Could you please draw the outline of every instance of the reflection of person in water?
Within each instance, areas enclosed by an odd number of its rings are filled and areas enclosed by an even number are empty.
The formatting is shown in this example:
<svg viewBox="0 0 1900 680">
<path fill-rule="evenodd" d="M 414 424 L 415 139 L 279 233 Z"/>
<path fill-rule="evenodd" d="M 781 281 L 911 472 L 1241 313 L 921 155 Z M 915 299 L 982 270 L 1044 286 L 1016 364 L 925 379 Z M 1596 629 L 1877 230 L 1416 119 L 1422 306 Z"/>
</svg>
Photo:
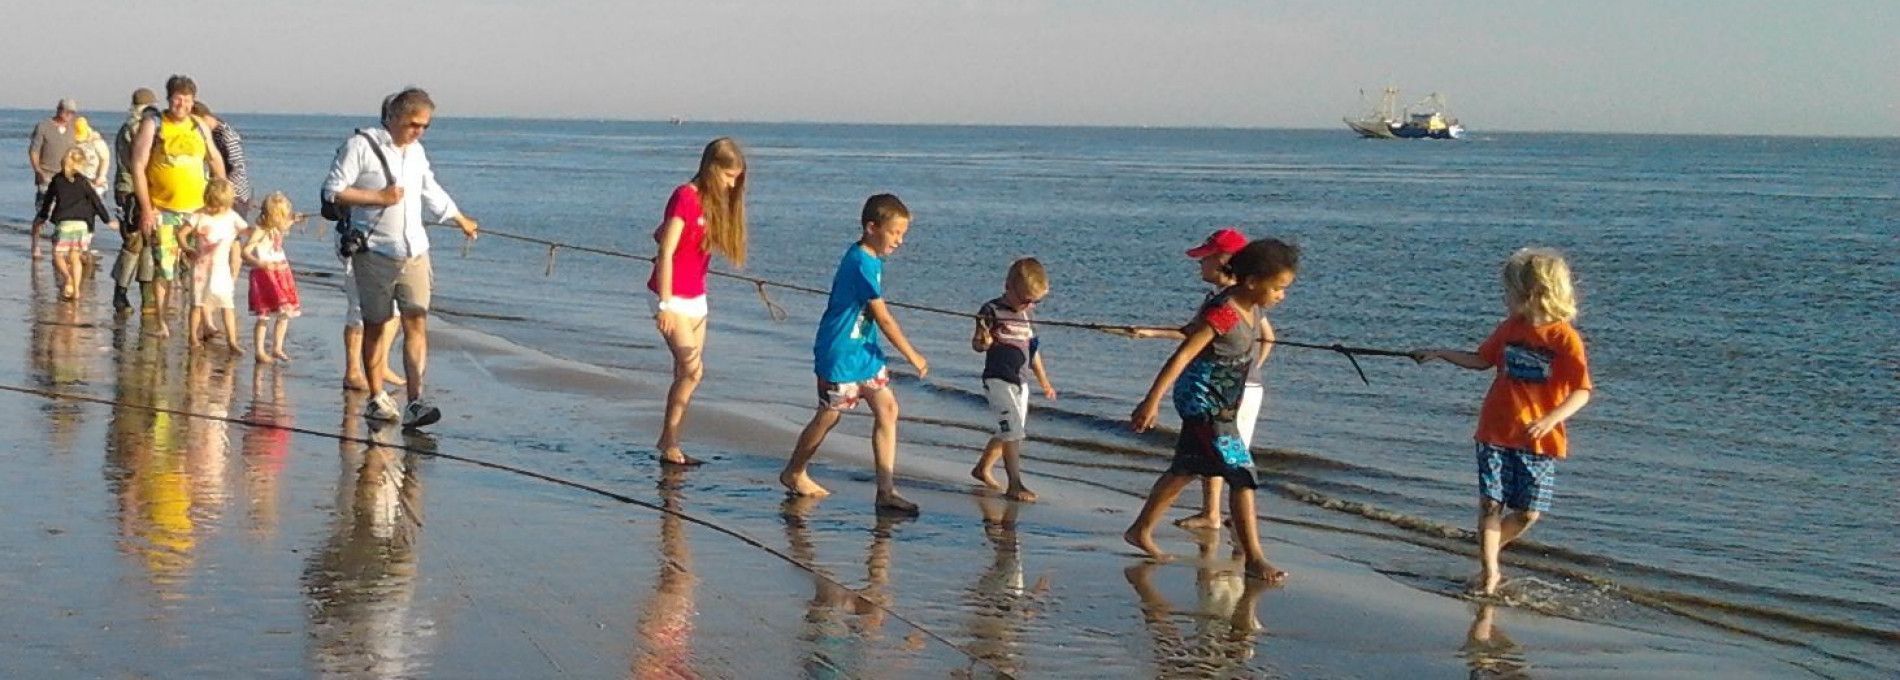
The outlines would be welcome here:
<svg viewBox="0 0 1900 680">
<path fill-rule="evenodd" d="M 187 383 L 184 398 L 184 411 L 203 417 L 185 417 L 187 468 L 192 480 L 192 510 L 194 518 L 214 523 L 221 515 L 229 495 L 225 487 L 225 476 L 230 446 L 227 420 L 235 391 L 236 365 L 234 355 L 212 356 L 192 353 L 187 360 Z"/>
<path fill-rule="evenodd" d="M 286 398 L 283 367 L 274 363 L 268 367 L 260 366 L 253 371 L 250 403 L 242 419 L 255 424 L 244 429 L 241 454 L 244 463 L 246 496 L 249 504 L 247 513 L 251 535 L 264 540 L 275 535 L 278 515 L 278 480 L 290 452 L 291 432 L 282 428 L 294 426 L 294 419 Z"/>
<path fill-rule="evenodd" d="M 123 405 L 114 407 L 108 427 L 109 434 L 104 471 L 108 489 L 117 497 L 121 551 L 139 559 L 152 585 L 153 601 L 165 601 L 192 562 L 195 543 L 189 487 L 182 452 L 177 445 L 177 419 L 149 407 L 168 408 L 174 405 L 163 385 L 170 385 L 163 345 L 159 339 L 118 328 L 114 329 L 115 397 Z"/>
<path fill-rule="evenodd" d="M 1048 584 L 1040 581 L 1033 592 L 1027 589 L 1017 533 L 1017 518 L 1021 505 L 994 497 L 980 496 L 975 498 L 984 519 L 984 531 L 993 551 L 993 561 L 978 580 L 966 590 L 965 604 L 971 613 L 968 631 L 971 641 L 966 651 L 1007 675 L 1015 675 L 1024 671 L 1018 641 L 1023 623 L 1032 616 L 1033 594 L 1046 591 Z"/>
<path fill-rule="evenodd" d="M 867 552 L 865 584 L 856 590 L 843 587 L 818 568 L 816 551 L 808 533 L 806 518 L 819 499 L 811 496 L 793 496 L 781 506 L 790 553 L 795 560 L 811 569 L 815 592 L 807 607 L 806 626 L 799 639 L 809 647 L 801 663 L 805 678 L 855 677 L 861 670 L 868 670 L 867 643 L 883 639 L 883 627 L 892 598 L 890 589 L 891 539 L 898 524 L 912 520 L 915 516 L 893 513 L 878 513 Z M 912 631 L 906 638 L 906 649 L 920 648 L 923 643 L 920 631 Z M 846 609 L 854 618 L 847 619 L 843 616 Z"/>
<path fill-rule="evenodd" d="M 422 489 L 418 468 L 419 456 L 402 452 L 397 430 L 382 426 L 370 434 L 375 443 L 362 447 L 343 442 L 334 524 L 327 542 L 307 563 L 303 579 L 308 605 L 311 661 L 320 674 L 378 677 L 405 677 L 421 672 L 421 646 L 434 628 L 431 621 L 413 619 L 411 608 L 417 585 L 419 556 L 417 550 Z M 362 398 L 351 396 L 346 403 L 343 431 L 346 436 L 358 436 Z"/>
<path fill-rule="evenodd" d="M 31 282 L 33 294 L 30 298 L 34 322 L 29 331 L 32 374 L 38 387 L 58 392 L 68 390 L 91 382 L 89 357 L 84 349 L 93 346 L 95 333 L 84 320 L 80 304 L 54 304 L 42 290 L 43 280 L 35 267 Z M 81 419 L 81 403 L 53 399 L 40 407 L 47 418 L 52 451 L 72 452 Z"/>
<path fill-rule="evenodd" d="M 699 675 L 693 664 L 692 641 L 694 629 L 696 577 L 693 573 L 692 556 L 684 520 L 675 514 L 662 513 L 660 517 L 660 555 L 657 581 L 652 595 L 646 602 L 639 617 L 636 641 L 641 651 L 634 659 L 632 676 L 638 678 L 693 678 Z M 676 466 L 664 466 L 659 486 L 664 508 L 676 512 L 681 509 L 681 487 L 684 481 L 683 469 Z"/>
<path fill-rule="evenodd" d="M 1255 655 L 1255 645 L 1262 628 L 1256 614 L 1258 598 L 1273 584 L 1263 580 L 1244 578 L 1229 565 L 1224 567 L 1214 560 L 1219 538 L 1210 534 L 1200 539 L 1200 565 L 1196 570 L 1198 605 L 1195 611 L 1178 611 L 1152 583 L 1151 574 L 1159 566 L 1151 561 L 1132 566 L 1123 572 L 1140 599 L 1143 616 L 1151 637 L 1157 670 L 1191 670 L 1194 676 L 1226 677 L 1243 675 Z M 1191 637 L 1182 634 L 1174 618 L 1180 615 L 1190 616 L 1196 629 Z"/>
<path fill-rule="evenodd" d="M 1459 654 L 1465 658 L 1470 671 L 1469 677 L 1475 680 L 1483 679 L 1528 678 L 1529 665 L 1523 656 L 1520 647 L 1494 624 L 1495 608 L 1493 604 L 1479 603 L 1474 606 L 1474 619 L 1468 631 L 1466 642 Z"/>
</svg>

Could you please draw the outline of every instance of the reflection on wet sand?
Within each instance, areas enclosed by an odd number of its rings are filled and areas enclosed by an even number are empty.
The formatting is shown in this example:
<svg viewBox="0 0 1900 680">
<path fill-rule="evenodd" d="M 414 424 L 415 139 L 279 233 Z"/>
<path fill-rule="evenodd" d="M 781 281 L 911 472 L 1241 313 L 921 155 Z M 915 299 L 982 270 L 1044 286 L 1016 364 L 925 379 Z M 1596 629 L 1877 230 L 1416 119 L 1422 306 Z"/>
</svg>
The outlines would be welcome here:
<svg viewBox="0 0 1900 680">
<path fill-rule="evenodd" d="M 423 672 L 427 655 L 422 646 L 433 636 L 433 621 L 412 611 L 419 567 L 418 538 L 422 497 L 418 455 L 403 451 L 403 437 L 394 425 L 374 428 L 369 446 L 340 442 L 341 469 L 336 491 L 335 516 L 329 538 L 307 563 L 302 581 L 308 600 L 310 661 L 320 674 L 359 677 L 406 677 Z M 342 433 L 360 438 L 362 399 L 351 396 L 345 404 Z"/>
<path fill-rule="evenodd" d="M 228 418 L 235 391 L 237 364 L 234 355 L 222 352 L 198 352 L 186 358 L 187 377 L 183 402 L 185 412 L 207 416 L 185 418 L 187 468 L 192 481 L 192 520 L 199 526 L 212 527 L 221 519 L 228 496 L 225 478 L 230 447 Z"/>
<path fill-rule="evenodd" d="M 1200 554 L 1196 571 L 1197 609 L 1181 612 L 1152 584 L 1152 574 L 1160 566 L 1148 561 L 1127 568 L 1123 573 L 1141 601 L 1143 619 L 1150 634 L 1157 677 L 1182 678 L 1222 678 L 1254 675 L 1248 664 L 1256 654 L 1256 642 L 1263 629 L 1256 613 L 1258 598 L 1271 587 L 1266 581 L 1244 578 L 1234 562 L 1217 560 L 1215 553 L 1220 540 L 1211 533 L 1199 536 Z M 1186 616 L 1194 629 L 1191 635 L 1183 635 L 1177 619 Z"/>
<path fill-rule="evenodd" d="M 175 408 L 178 387 L 170 382 L 170 369 L 163 341 L 114 326 L 113 337 L 114 398 L 123 405 L 114 407 L 110 416 L 104 474 L 116 503 L 120 530 L 119 551 L 137 558 L 151 583 L 151 592 L 158 601 L 177 599 L 181 593 L 180 582 L 193 563 L 198 537 L 192 510 L 191 482 L 182 446 L 184 425 L 178 417 L 144 407 Z"/>
<path fill-rule="evenodd" d="M 657 581 L 651 596 L 643 603 L 636 630 L 638 650 L 631 667 L 631 678 L 694 678 L 700 676 L 692 649 L 696 611 L 695 591 L 698 581 L 693 572 L 692 556 L 684 520 L 675 514 L 660 513 L 660 550 Z M 658 485 L 664 508 L 678 513 L 682 507 L 683 470 L 668 466 Z"/>
<path fill-rule="evenodd" d="M 1520 647 L 1505 634 L 1503 630 L 1494 626 L 1495 606 L 1488 603 L 1476 603 L 1474 607 L 1474 619 L 1467 633 L 1466 643 L 1461 650 L 1461 656 L 1465 658 L 1470 671 L 1469 676 L 1472 680 L 1489 679 L 1510 679 L 1529 678 L 1529 664 L 1523 655 Z"/>
<path fill-rule="evenodd" d="M 34 320 L 29 332 L 30 371 L 37 387 L 54 391 L 64 391 L 85 386 L 92 381 L 89 354 L 98 341 L 99 330 L 86 321 L 91 305 L 85 301 L 65 301 L 57 299 L 56 291 L 46 290 L 50 285 L 35 267 L 31 282 L 31 310 Z M 81 403 L 59 400 L 48 400 L 41 405 L 49 430 L 49 441 L 54 452 L 72 454 L 83 407 Z"/>
<path fill-rule="evenodd" d="M 799 563 L 812 567 L 814 594 L 807 604 L 805 625 L 798 639 L 808 647 L 799 665 L 805 678 L 856 677 L 875 670 L 891 677 L 902 677 L 907 655 L 894 658 L 872 658 L 877 648 L 873 643 L 884 639 L 884 628 L 893 596 L 890 580 L 892 559 L 891 540 L 898 525 L 914 520 L 914 516 L 879 512 L 866 553 L 866 583 L 858 589 L 844 588 L 820 569 L 815 545 L 811 540 L 806 520 L 819 501 L 812 497 L 790 497 L 780 506 L 790 553 Z M 921 631 L 911 630 L 905 637 L 902 649 L 909 653 L 922 649 L 925 642 Z"/>
<path fill-rule="evenodd" d="M 964 603 L 970 614 L 967 631 L 970 642 L 966 651 L 1004 674 L 1015 675 L 1024 671 L 1020 639 L 1024 623 L 1036 615 L 1034 598 L 1050 589 L 1046 577 L 1039 580 L 1033 589 L 1027 588 L 1017 531 L 1020 504 L 989 496 L 975 496 L 975 500 L 983 517 L 984 532 L 993 552 L 992 563 L 965 592 Z"/>
<path fill-rule="evenodd" d="M 241 455 L 243 459 L 248 532 L 254 538 L 267 539 L 276 535 L 279 509 L 279 479 L 289 456 L 292 432 L 281 428 L 295 425 L 291 404 L 287 401 L 284 369 L 279 363 L 267 367 L 260 365 L 252 372 L 250 403 L 242 418 L 255 425 L 246 427 L 243 434 Z"/>
</svg>

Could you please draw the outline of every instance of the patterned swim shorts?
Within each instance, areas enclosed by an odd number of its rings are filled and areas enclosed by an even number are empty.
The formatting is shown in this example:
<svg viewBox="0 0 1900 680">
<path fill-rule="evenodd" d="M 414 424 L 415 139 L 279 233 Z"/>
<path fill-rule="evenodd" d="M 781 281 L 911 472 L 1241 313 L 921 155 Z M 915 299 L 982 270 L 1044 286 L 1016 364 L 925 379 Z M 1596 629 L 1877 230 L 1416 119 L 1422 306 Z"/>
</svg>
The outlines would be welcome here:
<svg viewBox="0 0 1900 680">
<path fill-rule="evenodd" d="M 1556 458 L 1480 442 L 1475 445 L 1480 491 L 1483 498 L 1500 503 L 1512 509 L 1548 512 L 1554 495 Z"/>
<path fill-rule="evenodd" d="M 847 411 L 853 409 L 866 397 L 872 393 L 887 388 L 890 378 L 888 368 L 880 368 L 875 376 L 867 380 L 842 383 L 833 383 L 819 379 L 817 387 L 820 408 L 839 411 Z"/>
</svg>

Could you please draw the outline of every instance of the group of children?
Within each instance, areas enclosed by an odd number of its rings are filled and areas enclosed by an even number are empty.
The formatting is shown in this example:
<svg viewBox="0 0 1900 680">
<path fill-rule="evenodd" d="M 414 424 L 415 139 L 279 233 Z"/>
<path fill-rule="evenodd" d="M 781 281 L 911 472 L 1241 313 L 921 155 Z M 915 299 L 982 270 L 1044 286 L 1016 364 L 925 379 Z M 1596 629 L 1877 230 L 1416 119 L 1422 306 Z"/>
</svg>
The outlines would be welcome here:
<svg viewBox="0 0 1900 680">
<path fill-rule="evenodd" d="M 242 354 L 235 314 L 237 282 L 244 266 L 249 264 L 248 307 L 255 317 L 253 352 L 259 364 L 291 360 L 284 347 L 290 319 L 300 315 L 299 295 L 284 247 L 285 235 L 296 219 L 288 198 L 280 192 L 271 194 L 263 203 L 255 225 L 249 224 L 235 207 L 236 187 L 226 179 L 213 179 L 205 186 L 203 208 L 189 215 L 176 229 L 156 229 L 145 257 L 151 257 L 152 285 L 163 287 L 181 279 L 188 280 L 187 331 L 189 345 L 194 351 L 221 333 L 229 350 Z M 117 226 L 96 190 L 74 172 L 78 162 L 76 149 L 43 198 L 35 223 L 35 231 L 49 219 L 55 222 L 55 266 L 64 301 L 76 299 L 82 256 L 88 251 L 93 217 Z M 162 305 L 147 309 L 157 316 L 158 335 L 168 336 L 167 311 Z"/>
<path fill-rule="evenodd" d="M 1151 532 L 1180 493 L 1195 480 L 1204 480 L 1203 510 L 1176 523 L 1191 529 L 1219 528 L 1222 486 L 1229 486 L 1229 521 L 1246 576 L 1278 583 L 1287 575 L 1267 561 L 1259 537 L 1254 493 L 1260 482 L 1249 450 L 1263 392 L 1260 370 L 1275 338 L 1265 312 L 1282 301 L 1299 272 L 1299 248 L 1274 238 L 1250 240 L 1235 229 L 1221 229 L 1186 254 L 1200 261 L 1202 279 L 1214 287 L 1182 328 L 1129 328 L 1128 336 L 1180 339 L 1129 420 L 1137 433 L 1155 427 L 1162 398 L 1169 397 L 1182 421 L 1171 464 L 1154 485 L 1124 539 L 1151 558 L 1166 558 Z M 1495 594 L 1501 581 L 1497 554 L 1547 511 L 1554 488 L 1554 463 L 1568 452 L 1564 422 L 1587 403 L 1592 388 L 1582 339 L 1571 324 L 1577 310 L 1568 266 L 1556 251 L 1526 248 L 1508 258 L 1502 273 L 1506 317 L 1476 351 L 1420 350 L 1411 354 L 1418 363 L 1440 360 L 1471 369 L 1496 371 L 1474 435 L 1480 489 L 1480 572 L 1471 586 L 1474 593 Z M 883 297 L 883 262 L 906 241 L 912 214 L 896 195 L 880 194 L 867 199 L 859 216 L 860 236 L 844 250 L 813 345 L 817 408 L 800 435 L 779 480 L 793 496 L 822 496 L 830 493 L 810 477 L 808 465 L 843 413 L 864 402 L 873 414 L 872 448 L 877 509 L 912 514 L 918 507 L 898 493 L 895 485 L 898 409 L 882 344 L 885 338 L 923 378 L 930 364 L 908 341 Z M 695 179 L 676 192 L 655 239 L 663 245 L 650 286 L 657 325 L 678 360 L 669 399 L 662 463 L 698 464 L 677 450 L 685 405 L 680 380 L 698 385 L 706 315 L 703 280 L 713 251 L 742 262 L 744 159 L 730 138 L 709 143 Z M 1024 482 L 1020 453 L 1027 417 L 1030 379 L 1050 400 L 1058 396 L 1041 358 L 1032 311 L 1050 290 L 1046 269 L 1034 258 L 1012 262 L 1001 295 L 979 308 L 971 348 L 985 354 L 982 381 L 996 427 L 970 474 L 983 485 L 1019 503 L 1037 500 Z M 711 189 L 725 214 L 708 223 L 696 204 Z M 687 324 L 693 331 L 688 354 L 673 340 Z M 998 483 L 991 470 L 1001 460 L 1008 483 Z M 682 193 L 695 203 L 682 220 Z"/>
</svg>

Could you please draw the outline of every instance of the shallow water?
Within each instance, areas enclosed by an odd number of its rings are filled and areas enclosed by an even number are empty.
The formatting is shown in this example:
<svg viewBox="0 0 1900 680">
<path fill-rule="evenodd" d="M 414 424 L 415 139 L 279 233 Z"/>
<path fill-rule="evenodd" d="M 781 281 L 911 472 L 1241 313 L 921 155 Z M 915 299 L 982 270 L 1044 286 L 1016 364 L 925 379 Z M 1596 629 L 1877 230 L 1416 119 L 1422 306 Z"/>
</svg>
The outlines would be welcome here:
<svg viewBox="0 0 1900 680">
<path fill-rule="evenodd" d="M 1894 326 L 1880 301 L 1895 294 L 1900 255 L 1892 220 L 1900 192 L 1889 171 L 1900 150 L 1893 140 L 1491 134 L 1460 144 L 1379 144 L 1328 132 L 699 124 L 446 120 L 427 139 L 439 173 L 467 210 L 493 229 L 645 253 L 666 192 L 689 173 L 705 138 L 736 134 L 751 155 L 752 274 L 822 287 L 846 242 L 862 197 L 886 189 L 901 194 L 917 214 L 910 240 L 888 267 L 892 298 L 964 310 L 994 295 L 1008 260 L 1033 254 L 1049 265 L 1055 290 L 1041 312 L 1049 318 L 1168 324 L 1186 315 L 1198 294 L 1192 263 L 1178 254 L 1219 224 L 1291 239 L 1306 248 L 1302 276 L 1273 319 L 1285 339 L 1391 347 L 1476 344 L 1497 318 L 1496 264 L 1516 246 L 1540 244 L 1566 249 L 1577 272 L 1598 394 L 1576 421 L 1554 515 L 1533 532 L 1536 567 L 1565 584 L 1596 576 L 1629 597 L 1795 643 L 1788 655 L 1845 673 L 1889 669 L 1900 618 L 1894 583 L 1896 395 Z M 1351 542 L 1308 544 L 1447 591 L 1464 575 L 1457 533 L 1470 522 L 1469 431 L 1487 376 L 1367 358 L 1368 387 L 1335 355 L 1286 348 L 1270 361 L 1260 460 L 1284 493 L 1266 512 L 1361 533 Z M 645 265 L 562 252 L 549 278 L 545 252 L 490 238 L 461 260 L 438 262 L 439 306 L 445 316 L 563 357 L 658 374 L 665 361 L 643 319 Z M 1032 416 L 1031 473 L 1079 480 L 1122 495 L 1146 488 L 1166 439 L 1127 436 L 1118 425 L 1170 348 L 1094 334 L 1045 330 L 1046 358 L 1064 398 Z M 712 375 L 703 398 L 795 415 L 809 398 L 808 345 L 821 300 L 775 293 L 792 318 L 768 322 L 749 288 L 715 283 Z M 934 368 L 929 382 L 903 381 L 907 415 L 943 425 L 909 428 L 907 440 L 968 446 L 982 444 L 980 399 L 963 321 L 899 313 Z M 238 117 L 261 188 L 283 187 L 306 208 L 349 118 Z M 1615 621 L 1654 615 L 1592 604 L 1587 583 L 1553 595 L 1550 607 Z M 300 268 L 330 265 L 315 239 L 292 248 Z M 0 115 L 0 136 L 24 133 L 36 114 Z M 24 195 L 0 197 L 0 216 L 24 216 Z M 0 185 L 24 187 L 21 167 L 6 167 Z"/>
</svg>

